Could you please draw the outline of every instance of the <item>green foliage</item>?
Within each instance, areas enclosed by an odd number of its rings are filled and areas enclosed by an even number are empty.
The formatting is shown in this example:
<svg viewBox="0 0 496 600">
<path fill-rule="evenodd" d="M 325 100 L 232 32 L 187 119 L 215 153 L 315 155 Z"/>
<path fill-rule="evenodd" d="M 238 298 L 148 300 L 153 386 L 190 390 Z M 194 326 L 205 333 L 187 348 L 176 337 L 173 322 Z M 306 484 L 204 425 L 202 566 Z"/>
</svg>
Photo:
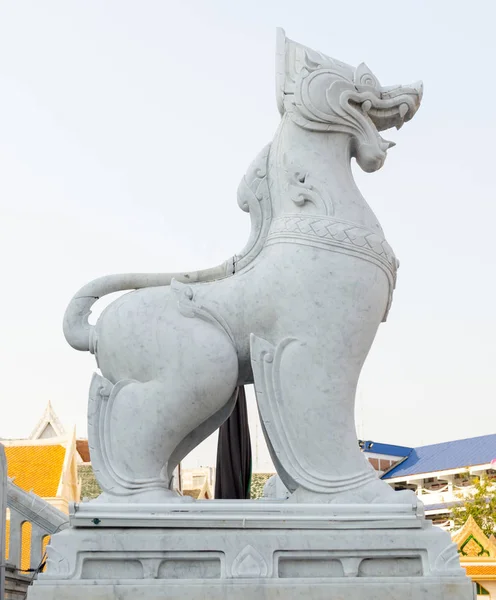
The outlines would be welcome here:
<svg viewBox="0 0 496 600">
<path fill-rule="evenodd" d="M 469 494 L 465 496 L 460 493 L 454 495 L 463 503 L 452 508 L 452 516 L 454 523 L 453 529 L 457 530 L 463 526 L 469 516 L 472 516 L 487 537 L 496 532 L 496 482 L 488 479 L 483 476 L 474 478 L 472 482 L 473 488 Z"/>
<path fill-rule="evenodd" d="M 263 488 L 266 482 L 274 473 L 253 473 L 252 476 L 250 492 L 250 499 L 256 499 L 261 498 L 263 494 Z"/>
<path fill-rule="evenodd" d="M 92 499 L 97 498 L 101 494 L 101 490 L 97 482 L 91 465 L 78 465 L 78 474 L 81 481 L 81 499 L 85 498 Z"/>
</svg>

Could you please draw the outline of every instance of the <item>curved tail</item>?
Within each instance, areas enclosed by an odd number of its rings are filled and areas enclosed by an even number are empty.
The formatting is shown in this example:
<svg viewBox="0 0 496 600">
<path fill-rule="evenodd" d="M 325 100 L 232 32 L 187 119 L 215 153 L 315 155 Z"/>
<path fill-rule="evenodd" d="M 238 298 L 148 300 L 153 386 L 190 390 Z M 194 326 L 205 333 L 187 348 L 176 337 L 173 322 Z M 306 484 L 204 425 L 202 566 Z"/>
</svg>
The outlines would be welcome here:
<svg viewBox="0 0 496 600">
<path fill-rule="evenodd" d="M 63 323 L 63 329 L 66 340 L 73 348 L 83 351 L 91 350 L 92 327 L 88 321 L 92 306 L 102 297 L 115 292 L 129 290 L 170 285 L 173 279 L 185 283 L 206 282 L 224 278 L 232 273 L 234 258 L 217 266 L 209 269 L 185 273 L 141 273 L 118 274 L 106 276 L 96 279 L 82 287 L 71 300 L 65 312 Z"/>
</svg>

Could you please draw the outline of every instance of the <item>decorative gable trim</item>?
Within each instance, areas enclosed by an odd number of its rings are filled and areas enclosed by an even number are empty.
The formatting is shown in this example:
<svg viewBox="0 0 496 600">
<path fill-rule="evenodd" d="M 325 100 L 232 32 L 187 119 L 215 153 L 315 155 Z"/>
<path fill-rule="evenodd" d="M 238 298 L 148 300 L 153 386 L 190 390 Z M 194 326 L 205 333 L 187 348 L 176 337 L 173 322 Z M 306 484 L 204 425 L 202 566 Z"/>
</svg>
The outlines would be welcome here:
<svg viewBox="0 0 496 600">
<path fill-rule="evenodd" d="M 47 427 L 51 427 L 55 434 L 53 437 L 57 437 L 65 435 L 65 430 L 54 410 L 50 401 L 49 401 L 42 416 L 29 437 L 29 439 L 34 440 L 42 439 L 42 436 Z"/>
<path fill-rule="evenodd" d="M 486 536 L 473 517 L 470 515 L 462 528 L 455 533 L 452 537 L 453 541 L 457 544 L 459 553 L 464 557 L 476 557 L 496 559 L 496 544 Z"/>
</svg>

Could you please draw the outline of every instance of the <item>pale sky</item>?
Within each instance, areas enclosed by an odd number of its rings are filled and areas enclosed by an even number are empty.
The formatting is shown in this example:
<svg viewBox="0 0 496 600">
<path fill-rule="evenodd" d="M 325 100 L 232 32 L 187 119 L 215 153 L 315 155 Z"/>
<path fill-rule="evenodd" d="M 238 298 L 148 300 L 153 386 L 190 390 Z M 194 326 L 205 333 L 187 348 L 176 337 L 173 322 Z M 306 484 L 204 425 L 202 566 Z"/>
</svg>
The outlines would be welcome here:
<svg viewBox="0 0 496 600">
<path fill-rule="evenodd" d="M 357 430 L 362 438 L 411 446 L 496 432 L 494 233 L 496 218 L 494 183 L 496 79 L 494 75 L 496 5 L 493 0 L 458 1 L 434 0 L 412 2 L 356 0 L 352 2 L 309 0 L 221 0 L 172 2 L 153 0 L 4 0 L 0 4 L 0 242 L 2 272 L 0 370 L 2 375 L 0 437 L 27 437 L 49 399 L 66 427 L 76 424 L 78 435 L 86 435 L 86 401 L 95 358 L 71 349 L 62 337 L 61 320 L 68 301 L 83 284 L 103 274 L 132 271 L 171 271 L 214 266 L 243 248 L 249 232 L 249 217 L 237 208 L 236 186 L 256 153 L 273 137 L 279 119 L 274 96 L 274 28 L 282 25 L 289 37 L 355 66 L 364 60 L 385 86 L 424 79 L 424 103 L 412 122 L 385 136 L 398 142 L 381 171 L 367 176 L 355 168 L 358 186 L 378 217 L 402 265 L 389 321 L 382 325 L 362 374 L 357 401 Z M 190 456 L 188 464 L 214 464 L 216 442 L 211 440 Z M 254 398 L 250 391 L 250 410 L 255 417 Z"/>
</svg>

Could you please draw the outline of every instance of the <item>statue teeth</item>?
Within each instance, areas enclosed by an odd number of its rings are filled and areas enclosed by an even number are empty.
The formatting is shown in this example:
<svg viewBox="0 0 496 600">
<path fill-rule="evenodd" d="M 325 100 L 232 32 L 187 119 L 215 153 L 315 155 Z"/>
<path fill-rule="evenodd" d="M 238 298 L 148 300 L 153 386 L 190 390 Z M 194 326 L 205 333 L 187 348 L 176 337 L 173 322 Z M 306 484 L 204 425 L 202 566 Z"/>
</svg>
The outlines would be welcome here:
<svg viewBox="0 0 496 600">
<path fill-rule="evenodd" d="M 400 117 L 403 119 L 407 113 L 409 109 L 408 105 L 404 103 L 400 105 L 399 110 Z"/>
<path fill-rule="evenodd" d="M 362 104 L 362 109 L 364 113 L 368 113 L 372 107 L 372 102 L 369 100 L 365 100 Z"/>
<path fill-rule="evenodd" d="M 384 151 L 386 151 L 395 146 L 396 146 L 396 143 L 392 141 L 382 139 L 380 143 L 381 149 Z"/>
</svg>

